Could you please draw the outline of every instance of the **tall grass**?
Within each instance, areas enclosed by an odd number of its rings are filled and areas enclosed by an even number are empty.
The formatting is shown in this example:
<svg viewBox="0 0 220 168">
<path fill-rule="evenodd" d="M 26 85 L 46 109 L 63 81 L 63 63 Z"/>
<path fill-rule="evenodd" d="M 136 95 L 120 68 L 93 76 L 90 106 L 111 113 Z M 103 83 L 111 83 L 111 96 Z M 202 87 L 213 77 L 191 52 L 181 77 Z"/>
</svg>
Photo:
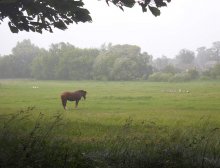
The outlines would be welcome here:
<svg viewBox="0 0 220 168">
<path fill-rule="evenodd" d="M 30 120 L 32 108 L 28 108 L 10 116 L 8 116 L 4 119 L 4 123 L 0 130 L 0 167 L 7 167 L 18 168 L 31 167 L 35 168 L 42 167 L 83 167 L 81 168 L 94 167 L 90 164 L 93 163 L 85 157 L 78 146 L 73 143 L 67 138 L 60 137 L 54 134 L 54 130 L 62 125 L 62 118 L 60 114 L 56 115 L 45 123 L 43 119 L 45 117 L 40 113 L 34 124 L 28 124 L 31 127 L 27 127 L 27 123 Z"/>
<path fill-rule="evenodd" d="M 123 124 L 119 126 L 115 132 L 111 132 L 102 138 L 82 140 L 79 127 L 72 128 L 76 131 L 74 137 L 70 136 L 61 136 L 60 132 L 66 128 L 66 121 L 61 113 L 58 113 L 49 119 L 47 117 L 45 123 L 45 116 L 40 112 L 34 123 L 32 119 L 34 108 L 29 107 L 11 115 L 1 115 L 2 124 L 0 130 L 0 167 L 16 167 L 20 168 L 27 167 L 37 168 L 42 167 L 55 167 L 76 168 L 102 167 L 135 168 L 137 167 L 144 168 L 148 167 L 153 168 L 183 168 L 187 167 L 194 168 L 218 168 L 220 165 L 220 135 L 219 128 L 214 128 L 208 124 L 209 118 L 201 119 L 196 125 L 201 125 L 200 129 L 193 127 L 184 128 L 176 127 L 176 129 L 172 129 L 168 127 L 161 126 L 153 122 L 143 122 L 139 128 L 143 129 L 141 134 L 137 132 L 137 126 L 131 117 L 127 118 Z"/>
</svg>

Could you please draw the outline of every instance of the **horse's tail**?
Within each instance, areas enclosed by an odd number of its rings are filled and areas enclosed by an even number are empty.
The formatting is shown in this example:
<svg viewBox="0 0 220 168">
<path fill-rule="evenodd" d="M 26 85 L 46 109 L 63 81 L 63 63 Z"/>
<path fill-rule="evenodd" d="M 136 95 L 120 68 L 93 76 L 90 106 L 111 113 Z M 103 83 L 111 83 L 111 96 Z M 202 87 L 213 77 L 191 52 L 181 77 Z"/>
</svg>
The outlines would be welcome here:
<svg viewBox="0 0 220 168">
<path fill-rule="evenodd" d="M 62 103 L 64 109 L 66 110 L 66 103 L 67 101 L 64 95 L 61 95 L 61 99 Z"/>
</svg>

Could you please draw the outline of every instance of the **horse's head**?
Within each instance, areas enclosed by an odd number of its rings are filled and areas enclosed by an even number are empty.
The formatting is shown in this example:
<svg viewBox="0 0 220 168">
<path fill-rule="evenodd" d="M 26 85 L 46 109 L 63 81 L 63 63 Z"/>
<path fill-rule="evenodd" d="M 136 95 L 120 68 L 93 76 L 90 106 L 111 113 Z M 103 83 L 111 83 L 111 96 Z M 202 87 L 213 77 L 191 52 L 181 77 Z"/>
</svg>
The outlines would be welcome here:
<svg viewBox="0 0 220 168">
<path fill-rule="evenodd" d="M 87 92 L 83 90 L 82 90 L 81 94 L 82 92 L 82 97 L 83 97 L 85 101 Z"/>
</svg>

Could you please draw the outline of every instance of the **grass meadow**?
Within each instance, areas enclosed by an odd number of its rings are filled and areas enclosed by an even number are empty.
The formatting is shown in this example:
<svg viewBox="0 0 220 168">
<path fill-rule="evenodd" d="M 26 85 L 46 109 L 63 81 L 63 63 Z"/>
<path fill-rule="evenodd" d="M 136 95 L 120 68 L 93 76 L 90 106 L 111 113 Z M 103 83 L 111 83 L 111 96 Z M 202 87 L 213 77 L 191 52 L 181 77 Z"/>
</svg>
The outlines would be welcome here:
<svg viewBox="0 0 220 168">
<path fill-rule="evenodd" d="M 2 152 L 8 154 L 1 154 L 0 159 L 0 167 L 13 167 L 11 160 L 19 167 L 119 167 L 220 167 L 220 81 L 199 82 L 201 81 L 182 83 L 157 83 L 142 81 L 121 82 L 97 81 L 46 81 L 24 80 L 0 80 L 0 124 L 1 128 L 0 147 Z M 77 109 L 74 108 L 75 104 L 72 101 L 67 103 L 68 110 L 64 110 L 61 104 L 60 97 L 61 92 L 66 91 L 74 91 L 82 88 L 88 92 L 87 99 L 80 101 Z"/>
</svg>

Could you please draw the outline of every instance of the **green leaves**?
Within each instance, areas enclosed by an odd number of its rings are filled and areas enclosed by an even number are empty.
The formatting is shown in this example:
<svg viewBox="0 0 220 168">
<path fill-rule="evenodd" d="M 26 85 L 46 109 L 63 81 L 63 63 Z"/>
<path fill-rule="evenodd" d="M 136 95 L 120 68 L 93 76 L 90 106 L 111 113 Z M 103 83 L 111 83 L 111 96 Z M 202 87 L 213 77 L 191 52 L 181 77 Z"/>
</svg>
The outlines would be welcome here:
<svg viewBox="0 0 220 168">
<path fill-rule="evenodd" d="M 60 21 L 54 23 L 54 27 L 56 27 L 62 30 L 68 29 L 67 28 L 67 27 L 63 21 L 62 20 L 58 20 Z"/>
<path fill-rule="evenodd" d="M 91 22 L 92 19 L 88 10 L 83 8 L 84 4 L 81 0 L 62 0 L 64 1 L 56 0 L 26 0 L 0 0 L 0 21 L 3 21 L 7 16 L 10 20 L 8 25 L 12 33 L 17 33 L 20 31 L 27 31 L 32 30 L 30 31 L 41 33 L 45 30 L 53 33 L 53 29 L 56 28 L 63 30 L 67 29 L 67 25 L 68 25 L 74 22 L 76 23 L 81 22 Z"/>
<path fill-rule="evenodd" d="M 156 0 L 154 1 L 156 5 L 156 7 L 160 7 L 167 6 L 166 2 L 163 1 L 165 0 Z"/>
<path fill-rule="evenodd" d="M 11 32 L 15 33 L 19 33 L 17 32 L 19 31 L 17 27 L 11 24 L 13 23 L 9 22 L 8 24 L 11 31 Z"/>
<path fill-rule="evenodd" d="M 88 22 L 86 21 L 91 22 L 92 20 L 91 16 L 90 18 L 89 11 L 86 9 L 84 9 L 78 8 L 76 12 L 75 10 L 75 15 L 74 15 L 76 23 L 77 22 L 80 20 L 82 22 Z"/>
<path fill-rule="evenodd" d="M 136 2 L 133 0 L 121 0 L 124 5 L 125 6 L 131 8 L 135 5 Z"/>
<path fill-rule="evenodd" d="M 141 1 L 142 0 L 138 1 L 139 5 L 142 7 L 142 11 L 145 12 L 147 11 L 147 6 L 151 12 L 154 16 L 159 16 L 160 14 L 160 10 L 159 8 L 167 6 L 167 3 L 165 2 L 171 2 L 171 0 L 143 0 Z"/>
<path fill-rule="evenodd" d="M 160 10 L 158 8 L 154 7 L 148 6 L 151 12 L 154 16 L 159 16 L 160 14 Z"/>
<path fill-rule="evenodd" d="M 126 7 L 132 8 L 135 4 L 136 3 L 135 0 L 106 0 L 106 2 L 109 6 L 109 2 L 111 2 L 118 7 L 123 11 L 124 11 L 123 7 L 125 6 Z"/>
<path fill-rule="evenodd" d="M 74 22 L 76 23 L 81 22 L 85 23 L 86 22 L 91 22 L 92 20 L 90 13 L 87 9 L 83 8 L 84 5 L 83 0 L 23 0 L 0 0 L 0 24 L 5 18 L 9 18 L 9 27 L 12 33 L 17 33 L 20 31 L 30 31 L 41 33 L 45 30 L 53 33 L 53 29 L 56 28 L 63 30 L 67 29 L 67 25 L 71 24 Z M 124 7 L 132 8 L 135 4 L 139 4 L 141 7 L 143 12 L 147 12 L 147 7 L 155 17 L 160 15 L 160 7 L 168 6 L 166 4 L 172 0 L 106 0 L 106 2 L 109 6 L 109 1 L 124 11 Z"/>
<path fill-rule="evenodd" d="M 171 2 L 171 0 L 136 0 L 138 1 L 132 0 L 106 0 L 106 2 L 109 6 L 109 2 L 111 2 L 115 5 L 119 7 L 120 9 L 124 11 L 124 8 L 122 7 L 127 7 L 132 8 L 136 3 L 140 5 L 142 9 L 143 12 L 147 12 L 147 8 L 149 8 L 149 9 L 154 16 L 159 16 L 160 14 L 160 9 L 158 8 L 167 6 L 167 2 Z"/>
</svg>

